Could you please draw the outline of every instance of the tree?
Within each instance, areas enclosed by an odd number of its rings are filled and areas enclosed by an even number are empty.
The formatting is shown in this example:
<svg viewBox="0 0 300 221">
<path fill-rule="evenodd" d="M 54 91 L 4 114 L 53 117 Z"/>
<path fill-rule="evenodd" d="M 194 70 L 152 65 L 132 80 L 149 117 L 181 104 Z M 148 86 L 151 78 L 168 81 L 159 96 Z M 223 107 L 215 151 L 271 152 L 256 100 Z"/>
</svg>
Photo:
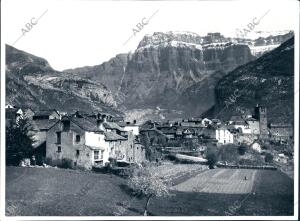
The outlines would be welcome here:
<svg viewBox="0 0 300 221">
<path fill-rule="evenodd" d="M 141 134 L 141 143 L 145 148 L 146 154 L 146 158 L 151 161 L 154 158 L 156 150 L 151 146 L 150 138 L 149 137 L 147 133 L 143 134 Z"/>
<path fill-rule="evenodd" d="M 217 161 L 217 153 L 215 152 L 209 152 L 207 155 L 207 159 L 209 167 L 209 168 L 213 168 Z"/>
<path fill-rule="evenodd" d="M 265 162 L 268 163 L 272 163 L 273 161 L 273 155 L 269 153 L 268 152 L 265 156 Z"/>
<path fill-rule="evenodd" d="M 144 216 L 148 216 L 148 208 L 150 201 L 153 197 L 165 197 L 170 195 L 168 188 L 168 186 L 161 178 L 148 168 L 145 168 L 141 169 L 136 169 L 133 173 L 133 174 L 129 179 L 128 186 L 133 190 L 136 195 L 140 196 L 144 196 L 146 199 L 145 207 L 144 212 Z"/>
<path fill-rule="evenodd" d="M 22 159 L 31 157 L 33 153 L 33 139 L 31 134 L 30 136 L 30 125 L 26 119 L 20 119 L 17 124 L 13 123 L 6 127 L 6 164 L 9 165 L 19 165 Z"/>
<path fill-rule="evenodd" d="M 238 151 L 240 155 L 244 155 L 246 153 L 247 147 L 245 144 L 243 144 L 238 147 Z"/>
</svg>

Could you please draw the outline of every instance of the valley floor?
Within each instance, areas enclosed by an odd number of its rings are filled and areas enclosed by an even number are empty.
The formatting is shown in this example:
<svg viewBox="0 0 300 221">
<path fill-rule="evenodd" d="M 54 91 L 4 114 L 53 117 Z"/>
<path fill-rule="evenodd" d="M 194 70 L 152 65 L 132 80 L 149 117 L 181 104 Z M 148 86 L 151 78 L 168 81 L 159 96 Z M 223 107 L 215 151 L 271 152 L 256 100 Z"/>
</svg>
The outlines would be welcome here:
<svg viewBox="0 0 300 221">
<path fill-rule="evenodd" d="M 139 199 L 130 197 L 125 188 L 126 180 L 113 175 L 62 169 L 48 168 L 32 168 L 6 167 L 6 216 L 107 216 L 120 215 L 139 216 L 143 214 L 145 199 Z M 293 215 L 293 180 L 281 172 L 277 171 L 237 169 L 224 169 L 204 170 L 200 168 L 198 173 L 193 173 L 172 187 L 172 196 L 165 198 L 157 198 L 150 201 L 149 215 L 166 216 L 201 216 L 248 215 L 252 216 L 257 215 Z M 247 175 L 247 180 L 243 179 Z"/>
</svg>

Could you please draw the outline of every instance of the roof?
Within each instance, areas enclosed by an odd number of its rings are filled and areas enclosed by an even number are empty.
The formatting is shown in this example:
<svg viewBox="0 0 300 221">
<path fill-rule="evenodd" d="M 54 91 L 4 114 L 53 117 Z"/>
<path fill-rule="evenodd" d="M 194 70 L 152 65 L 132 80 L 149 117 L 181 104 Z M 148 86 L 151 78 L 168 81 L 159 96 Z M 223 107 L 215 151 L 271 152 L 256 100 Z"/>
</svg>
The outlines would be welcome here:
<svg viewBox="0 0 300 221">
<path fill-rule="evenodd" d="M 60 114 L 56 111 L 58 110 L 52 109 L 53 110 L 49 109 L 51 110 L 39 110 L 34 112 L 34 116 L 50 116 L 54 112 L 59 115 Z"/>
<path fill-rule="evenodd" d="M 173 126 L 171 127 L 158 127 L 158 131 L 159 129 L 162 133 L 167 134 L 176 134 L 177 129 L 178 128 Z"/>
<path fill-rule="evenodd" d="M 270 126 L 270 128 L 288 128 L 293 127 L 292 124 L 277 124 L 271 123 Z"/>
<path fill-rule="evenodd" d="M 126 140 L 127 140 L 126 138 L 117 134 L 113 132 L 105 132 L 105 140 L 110 141 Z"/>
<path fill-rule="evenodd" d="M 242 121 L 246 121 L 240 116 L 231 116 L 230 121 L 234 121 L 237 122 Z"/>
<path fill-rule="evenodd" d="M 258 120 L 252 117 L 249 118 L 247 118 L 246 121 L 256 121 Z"/>
<path fill-rule="evenodd" d="M 161 131 L 155 128 L 150 128 L 152 129 L 144 129 L 139 132 L 143 133 L 142 132 L 150 131 L 154 131 L 162 135 L 163 136 L 167 137 L 168 139 L 168 136 L 166 135 Z"/>
<path fill-rule="evenodd" d="M 52 119 L 50 120 L 47 119 L 43 120 L 33 120 L 29 121 L 30 125 L 32 126 L 32 130 L 38 131 L 43 130 L 48 130 L 55 124 L 60 120 L 58 119 Z"/>
<path fill-rule="evenodd" d="M 118 123 L 113 122 L 109 122 L 105 121 L 107 122 L 103 122 L 103 126 L 107 129 L 115 129 L 123 132 L 126 131 L 117 124 Z"/>
<path fill-rule="evenodd" d="M 247 125 L 249 124 L 245 121 L 235 121 L 235 122 L 230 125 Z"/>
<path fill-rule="evenodd" d="M 96 150 L 105 150 L 105 147 L 100 147 L 88 145 L 83 145 L 85 146 L 89 148 L 89 149 Z"/>
<path fill-rule="evenodd" d="M 64 117 L 62 120 L 68 119 L 74 123 L 82 129 L 86 131 L 95 132 L 103 132 L 102 130 L 97 127 L 97 123 L 94 119 L 94 121 L 91 119 L 85 118 L 69 117 Z"/>
<path fill-rule="evenodd" d="M 118 124 L 120 127 L 133 126 L 139 126 L 135 123 L 131 122 L 118 122 Z"/>
</svg>

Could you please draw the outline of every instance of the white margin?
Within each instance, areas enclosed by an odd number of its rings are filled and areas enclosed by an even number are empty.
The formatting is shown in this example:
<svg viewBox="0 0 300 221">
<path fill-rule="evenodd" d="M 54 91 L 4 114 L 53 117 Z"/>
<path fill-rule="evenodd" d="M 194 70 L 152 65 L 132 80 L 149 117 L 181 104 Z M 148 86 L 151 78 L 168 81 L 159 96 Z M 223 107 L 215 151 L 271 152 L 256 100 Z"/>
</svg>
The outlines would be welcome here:
<svg viewBox="0 0 300 221">
<path fill-rule="evenodd" d="M 76 216 L 21 216 L 9 217 L 5 216 L 5 147 L 5 75 L 5 43 L 8 42 L 3 34 L 1 36 L 1 122 L 1 137 L 0 141 L 1 149 L 1 174 L 1 181 L 0 185 L 1 189 L 0 213 L 0 220 L 6 221 L 25 220 L 298 220 L 299 211 L 298 210 L 299 172 L 299 93 L 299 30 L 300 10 L 297 17 L 298 23 L 294 28 L 295 40 L 294 73 L 294 106 L 294 157 L 294 165 L 295 169 L 294 174 L 294 216 L 151 216 L 147 217 L 139 216 Z M 1 9 L 1 33 L 4 33 L 5 29 L 5 21 L 3 21 L 5 10 L 5 4 L 7 0 L 2 0 Z M 295 7 L 298 3 L 298 11 L 300 8 L 300 2 L 295 0 Z M 272 1 L 269 1 L 271 5 Z M 165 0 L 158 0 L 161 1 Z M 174 0 L 177 1 L 181 0 Z M 282 2 L 286 1 L 279 1 Z"/>
</svg>

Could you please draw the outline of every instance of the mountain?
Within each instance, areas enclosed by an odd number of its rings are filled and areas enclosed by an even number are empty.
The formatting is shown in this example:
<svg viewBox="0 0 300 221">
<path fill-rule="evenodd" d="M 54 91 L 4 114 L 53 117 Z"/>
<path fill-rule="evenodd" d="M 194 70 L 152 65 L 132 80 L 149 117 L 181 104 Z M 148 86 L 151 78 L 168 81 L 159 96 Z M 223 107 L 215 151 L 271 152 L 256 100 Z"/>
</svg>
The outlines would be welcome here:
<svg viewBox="0 0 300 221">
<path fill-rule="evenodd" d="M 206 36 L 199 36 L 198 34 L 189 32 L 156 32 L 151 35 L 147 35 L 142 39 L 134 53 L 130 54 L 121 54 L 100 65 L 64 70 L 77 76 L 84 76 L 94 81 L 103 83 L 114 93 L 117 106 L 129 115 L 141 109 L 147 110 L 147 115 L 151 117 L 150 113 L 152 109 L 152 118 L 161 115 L 167 118 L 180 115 L 186 117 L 198 115 L 211 107 L 215 104 L 215 99 L 214 89 L 218 81 L 229 72 L 241 65 L 253 60 L 264 53 L 277 47 L 284 41 L 292 36 L 292 32 L 287 33 L 279 36 L 271 36 L 264 38 L 259 38 L 254 40 L 238 38 L 227 38 L 219 33 L 210 33 Z M 167 109 L 168 111 L 160 112 Z"/>
<path fill-rule="evenodd" d="M 216 96 L 216 105 L 204 115 L 217 116 L 221 119 L 226 120 L 233 114 L 241 115 L 240 111 L 237 110 L 238 107 L 247 111 L 252 109 L 257 104 L 259 104 L 267 107 L 268 121 L 274 123 L 293 123 L 294 83 L 294 39 L 293 37 L 272 51 L 249 63 L 239 67 L 221 79 L 218 83 L 215 90 Z M 235 93 L 235 98 L 232 97 Z"/>
<path fill-rule="evenodd" d="M 97 110 L 112 113 L 118 115 L 123 115 L 115 109 L 116 103 L 111 93 L 107 88 L 107 87 L 99 82 L 95 82 L 81 77 L 73 77 L 66 73 L 57 71 L 54 70 L 45 59 L 38 57 L 17 49 L 6 44 L 6 102 L 18 106 L 23 106 L 30 107 L 34 109 L 41 109 L 54 108 L 63 111 L 72 111 L 76 110 L 95 111 Z"/>
<path fill-rule="evenodd" d="M 46 60 L 6 45 L 6 86 L 7 102 L 20 106 L 30 106 L 35 109 L 46 108 L 55 108 L 62 111 L 72 111 L 76 110 L 93 111 L 97 110 L 121 115 L 124 113 L 127 119 L 138 118 L 142 121 L 149 119 L 169 119 L 179 117 L 188 117 L 197 116 L 214 106 L 216 101 L 215 87 L 220 80 L 236 68 L 254 60 L 258 57 L 277 46 L 284 40 L 290 37 L 291 33 L 251 40 L 251 39 L 228 38 L 218 33 L 208 33 L 206 37 L 189 32 L 155 32 L 154 34 L 144 36 L 133 53 L 120 54 L 101 64 L 94 66 L 89 66 L 66 70 L 60 72 L 53 69 Z"/>
<path fill-rule="evenodd" d="M 110 85 L 111 91 L 117 95 L 118 106 L 126 110 L 143 109 L 157 109 L 155 108 L 174 110 L 173 112 L 181 111 L 188 117 L 205 110 L 214 104 L 214 87 L 217 81 L 224 75 L 238 66 L 246 63 L 254 58 L 251 54 L 249 47 L 245 45 L 228 42 L 221 43 L 201 44 L 206 41 L 201 37 L 195 34 L 187 33 L 163 33 L 157 32 L 150 36 L 145 36 L 133 54 L 119 55 L 107 62 L 93 67 L 86 67 L 69 70 L 64 71 L 78 75 L 83 75 L 96 81 L 100 81 L 106 85 Z M 194 93 L 193 96 L 198 97 L 203 96 L 203 101 L 205 105 L 198 103 L 194 103 L 197 108 L 187 108 L 186 105 L 192 103 L 188 96 L 183 98 L 184 94 Z M 202 87 L 198 94 L 191 86 L 198 85 Z M 207 95 L 200 94 L 205 91 Z"/>
</svg>

